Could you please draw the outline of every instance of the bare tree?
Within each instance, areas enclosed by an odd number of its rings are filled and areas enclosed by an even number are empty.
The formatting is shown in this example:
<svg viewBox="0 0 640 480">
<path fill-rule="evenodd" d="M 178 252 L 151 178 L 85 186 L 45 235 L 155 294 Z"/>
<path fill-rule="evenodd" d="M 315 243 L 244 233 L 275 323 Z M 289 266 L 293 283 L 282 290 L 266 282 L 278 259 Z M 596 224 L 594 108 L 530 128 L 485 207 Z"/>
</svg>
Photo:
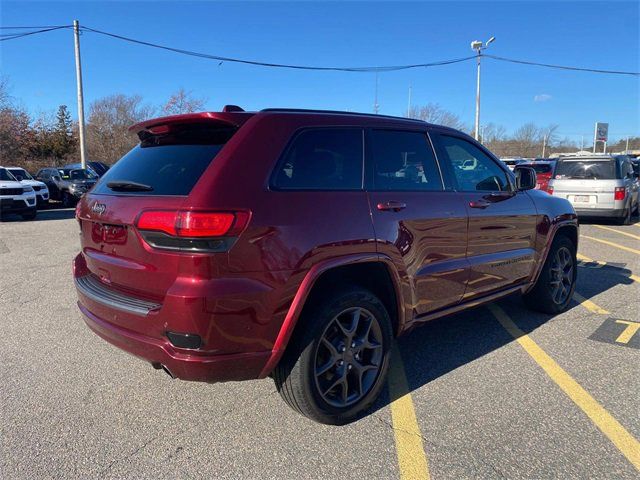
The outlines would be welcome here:
<svg viewBox="0 0 640 480">
<path fill-rule="evenodd" d="M 194 112 L 203 110 L 207 98 L 201 98 L 192 96 L 192 91 L 187 91 L 181 87 L 178 91 L 174 92 L 169 98 L 167 102 L 161 107 L 161 113 L 165 115 L 174 115 Z"/>
<path fill-rule="evenodd" d="M 5 108 L 11 104 L 11 97 L 9 91 L 10 90 L 8 77 L 4 75 L 0 75 L 0 108 Z"/>
<path fill-rule="evenodd" d="M 153 116 L 156 110 L 152 107 L 143 103 L 142 97 L 137 95 L 129 96 L 122 94 L 118 94 L 105 97 L 94 102 L 90 106 L 87 127 L 87 147 L 90 160 L 99 161 L 111 164 L 116 161 L 137 143 L 137 137 L 127 130 L 131 125 Z"/>
<path fill-rule="evenodd" d="M 497 125 L 493 123 L 489 123 L 481 126 L 480 130 L 481 136 L 481 140 L 483 144 L 487 145 L 498 142 L 503 141 L 507 136 L 505 127 L 501 125 Z"/>
<path fill-rule="evenodd" d="M 422 120 L 427 122 L 446 126 L 461 130 L 465 130 L 466 128 L 465 124 L 460 120 L 459 116 L 443 108 L 438 103 L 429 103 L 420 107 L 412 107 L 408 113 L 408 117 Z"/>
</svg>

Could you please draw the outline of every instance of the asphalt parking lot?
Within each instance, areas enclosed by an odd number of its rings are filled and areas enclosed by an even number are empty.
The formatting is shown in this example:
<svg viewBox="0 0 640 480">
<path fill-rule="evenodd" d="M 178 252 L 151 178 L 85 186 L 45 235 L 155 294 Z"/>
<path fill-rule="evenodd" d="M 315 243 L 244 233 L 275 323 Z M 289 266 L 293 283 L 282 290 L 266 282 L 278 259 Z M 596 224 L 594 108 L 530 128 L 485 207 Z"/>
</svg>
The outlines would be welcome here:
<svg viewBox="0 0 640 480">
<path fill-rule="evenodd" d="M 592 223 L 581 226 L 579 276 L 576 300 L 566 313 L 555 317 L 530 312 L 517 297 L 430 323 L 398 341 L 401 356 L 394 359 L 390 387 L 366 418 L 345 427 L 320 426 L 294 413 L 280 399 L 271 380 L 209 385 L 177 381 L 107 344 L 87 329 L 76 306 L 70 264 L 79 247 L 78 228 L 71 209 L 42 211 L 34 222 L 10 221 L 0 223 L 0 362 L 4 374 L 0 391 L 0 477 L 5 478 L 369 478 L 638 478 L 640 466 L 640 332 L 636 326 L 640 320 L 640 223 L 628 226 Z"/>
</svg>

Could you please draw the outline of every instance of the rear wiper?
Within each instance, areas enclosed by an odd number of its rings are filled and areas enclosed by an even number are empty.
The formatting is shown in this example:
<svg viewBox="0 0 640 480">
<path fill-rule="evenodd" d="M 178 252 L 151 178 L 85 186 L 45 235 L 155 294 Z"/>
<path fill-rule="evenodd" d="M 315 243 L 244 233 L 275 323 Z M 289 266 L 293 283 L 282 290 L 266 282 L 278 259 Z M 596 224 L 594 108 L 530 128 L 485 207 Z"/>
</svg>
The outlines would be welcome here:
<svg viewBox="0 0 640 480">
<path fill-rule="evenodd" d="M 131 181 L 127 181 L 115 180 L 107 183 L 107 187 L 115 191 L 152 191 L 154 188 L 148 185 L 136 182 Z"/>
</svg>

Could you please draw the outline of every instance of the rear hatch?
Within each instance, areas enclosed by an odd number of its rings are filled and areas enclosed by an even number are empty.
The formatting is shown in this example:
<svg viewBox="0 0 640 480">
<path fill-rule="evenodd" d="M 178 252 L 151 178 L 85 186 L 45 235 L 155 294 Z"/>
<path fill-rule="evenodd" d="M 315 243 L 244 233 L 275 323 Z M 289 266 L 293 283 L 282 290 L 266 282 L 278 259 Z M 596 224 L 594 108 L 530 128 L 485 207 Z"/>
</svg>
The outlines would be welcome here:
<svg viewBox="0 0 640 480">
<path fill-rule="evenodd" d="M 615 160 L 609 158 L 597 159 L 565 159 L 558 161 L 553 177 L 553 195 L 565 198 L 571 202 L 575 209 L 613 209 L 615 188 L 618 184 Z"/>
<path fill-rule="evenodd" d="M 77 210 L 81 229 L 81 246 L 88 273 L 104 284 L 141 298 L 161 301 L 182 270 L 187 270 L 199 261 L 198 257 L 166 249 L 152 248 L 135 224 L 143 212 L 154 211 L 175 212 L 185 208 L 189 194 L 204 172 L 239 127 L 230 123 L 209 119 L 205 122 L 184 124 L 174 123 L 143 128 L 139 133 L 142 142 L 128 153 L 106 172 L 92 191 L 82 198 Z"/>
</svg>

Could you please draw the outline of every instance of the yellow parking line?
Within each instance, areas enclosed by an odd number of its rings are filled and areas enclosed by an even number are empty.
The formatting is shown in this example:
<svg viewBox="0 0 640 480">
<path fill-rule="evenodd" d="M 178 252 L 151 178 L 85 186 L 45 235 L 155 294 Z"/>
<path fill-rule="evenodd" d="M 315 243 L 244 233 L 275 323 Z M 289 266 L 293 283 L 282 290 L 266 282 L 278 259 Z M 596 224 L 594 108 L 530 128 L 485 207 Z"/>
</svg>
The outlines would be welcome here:
<svg viewBox="0 0 640 480">
<path fill-rule="evenodd" d="M 401 480 L 426 480 L 430 479 L 428 464 L 423 445 L 421 432 L 418 424 L 401 357 L 395 346 L 389 368 L 388 386 L 391 397 L 395 399 L 390 405 L 399 467 Z"/>
<path fill-rule="evenodd" d="M 634 235 L 627 232 L 621 231 L 610 227 L 599 225 L 595 225 L 597 228 L 614 232 L 623 235 L 633 238 L 637 240 L 640 240 L 640 236 Z"/>
<path fill-rule="evenodd" d="M 598 314 L 607 315 L 611 313 L 599 306 L 593 302 L 583 297 L 575 291 L 572 298 L 577 301 L 581 306 L 592 312 Z"/>
<path fill-rule="evenodd" d="M 495 317 L 531 357 L 560 388 L 591 420 L 618 449 L 636 469 L 640 470 L 640 442 L 636 439 L 574 379 L 565 371 L 540 347 L 526 334 L 520 330 L 507 314 L 497 305 L 491 304 L 489 308 Z"/>
<path fill-rule="evenodd" d="M 591 263 L 596 263 L 600 266 L 598 267 L 593 267 L 595 268 L 599 268 L 605 266 L 606 266 L 606 262 L 598 261 L 596 261 L 590 258 L 585 256 L 578 253 L 577 254 L 576 256 L 579 261 Z"/>
<path fill-rule="evenodd" d="M 633 253 L 640 255 L 640 250 L 638 250 L 631 248 L 612 242 L 585 235 L 581 235 L 581 238 L 582 237 L 611 246 Z"/>
<path fill-rule="evenodd" d="M 607 266 L 607 262 L 599 261 L 597 261 L 585 256 L 578 253 L 577 258 L 579 261 L 591 263 L 596 263 L 600 266 Z M 635 282 L 640 283 L 640 277 L 636 275 L 632 274 L 631 274 L 627 277 L 629 278 Z"/>
</svg>

